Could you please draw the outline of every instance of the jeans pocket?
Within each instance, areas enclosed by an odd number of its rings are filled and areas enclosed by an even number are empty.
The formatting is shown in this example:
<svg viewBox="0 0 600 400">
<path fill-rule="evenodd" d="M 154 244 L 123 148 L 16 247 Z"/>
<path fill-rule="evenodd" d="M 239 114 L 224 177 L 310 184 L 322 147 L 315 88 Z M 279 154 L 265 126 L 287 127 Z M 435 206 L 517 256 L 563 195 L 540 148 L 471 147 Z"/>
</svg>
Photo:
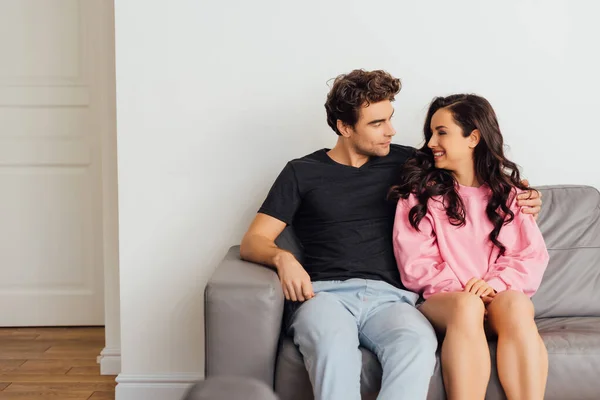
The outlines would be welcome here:
<svg viewBox="0 0 600 400">
<path fill-rule="evenodd" d="M 416 306 L 420 298 L 420 296 L 416 293 L 401 289 L 398 289 L 399 295 L 402 301 L 412 305 L 412 306 Z"/>
<path fill-rule="evenodd" d="M 318 281 L 312 282 L 313 290 L 316 293 L 323 290 L 329 290 L 333 287 L 339 285 L 343 283 L 343 281 L 339 280 L 328 280 L 324 281 Z"/>
</svg>

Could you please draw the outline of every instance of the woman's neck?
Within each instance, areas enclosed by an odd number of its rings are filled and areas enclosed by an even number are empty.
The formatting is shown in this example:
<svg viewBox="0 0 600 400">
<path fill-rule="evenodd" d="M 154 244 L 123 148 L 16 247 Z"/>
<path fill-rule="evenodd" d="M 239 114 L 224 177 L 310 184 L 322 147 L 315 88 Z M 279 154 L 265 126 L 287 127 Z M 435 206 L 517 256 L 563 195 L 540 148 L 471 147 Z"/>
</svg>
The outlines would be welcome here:
<svg viewBox="0 0 600 400">
<path fill-rule="evenodd" d="M 474 168 L 464 168 L 464 169 L 453 171 L 454 176 L 460 185 L 470 187 L 480 187 L 481 183 L 477 177 Z"/>
</svg>

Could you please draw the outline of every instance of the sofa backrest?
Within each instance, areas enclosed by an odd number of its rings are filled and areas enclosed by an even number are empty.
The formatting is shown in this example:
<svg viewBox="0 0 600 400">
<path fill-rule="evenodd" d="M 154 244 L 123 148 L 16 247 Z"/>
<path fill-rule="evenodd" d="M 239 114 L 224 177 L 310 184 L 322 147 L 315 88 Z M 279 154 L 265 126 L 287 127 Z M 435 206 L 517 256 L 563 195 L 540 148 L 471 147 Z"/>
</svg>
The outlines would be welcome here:
<svg viewBox="0 0 600 400">
<path fill-rule="evenodd" d="M 543 207 L 538 220 L 538 224 L 543 234 L 550 256 L 550 262 L 538 291 L 533 297 L 537 317 L 584 316 L 600 316 L 600 194 L 597 189 L 589 186 L 560 185 L 538 187 L 543 196 Z M 287 227 L 277 240 L 279 246 L 292 252 L 301 262 L 302 258 L 302 247 L 294 234 L 292 227 Z"/>
<path fill-rule="evenodd" d="M 538 224 L 543 234 L 550 256 L 550 262 L 538 291 L 533 297 L 537 317 L 582 316 L 600 316 L 600 194 L 597 189 L 587 186 L 563 185 L 541 187 L 543 206 L 538 220 Z"/>
<path fill-rule="evenodd" d="M 287 226 L 284 230 L 278 237 L 275 241 L 276 245 L 280 248 L 291 252 L 295 256 L 297 260 L 301 263 L 303 262 L 303 247 L 295 234 L 292 226 Z"/>
</svg>

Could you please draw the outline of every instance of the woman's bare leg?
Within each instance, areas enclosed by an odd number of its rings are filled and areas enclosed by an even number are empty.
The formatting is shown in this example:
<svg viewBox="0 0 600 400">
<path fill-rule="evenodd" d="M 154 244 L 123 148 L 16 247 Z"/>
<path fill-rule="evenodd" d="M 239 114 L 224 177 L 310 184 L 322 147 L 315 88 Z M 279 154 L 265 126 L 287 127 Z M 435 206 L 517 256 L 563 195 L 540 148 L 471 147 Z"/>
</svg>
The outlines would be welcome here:
<svg viewBox="0 0 600 400">
<path fill-rule="evenodd" d="M 514 291 L 506 291 L 498 294 L 488 306 L 488 319 L 490 326 L 498 335 L 497 356 L 497 368 L 500 381 L 509 400 L 542 400 L 544 396 L 548 371 L 548 357 L 546 348 L 538 332 L 534 319 L 534 308 L 532 302 L 525 294 Z"/>
<path fill-rule="evenodd" d="M 446 393 L 449 400 L 483 400 L 485 395 L 490 376 L 491 363 L 489 349 L 483 326 L 485 307 L 481 299 L 473 294 L 461 292 L 441 293 L 432 296 L 419 308 L 430 321 L 437 331 L 445 334 L 442 346 L 441 356 L 443 376 Z"/>
</svg>

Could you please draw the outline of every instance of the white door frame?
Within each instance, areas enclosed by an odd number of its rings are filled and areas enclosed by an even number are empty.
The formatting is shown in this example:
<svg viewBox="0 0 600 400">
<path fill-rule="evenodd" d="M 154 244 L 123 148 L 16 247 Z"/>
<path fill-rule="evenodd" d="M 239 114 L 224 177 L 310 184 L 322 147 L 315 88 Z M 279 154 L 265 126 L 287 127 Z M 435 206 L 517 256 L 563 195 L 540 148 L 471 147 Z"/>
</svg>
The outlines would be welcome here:
<svg viewBox="0 0 600 400">
<path fill-rule="evenodd" d="M 118 194 L 117 161 L 116 112 L 115 42 L 114 2 L 103 0 L 81 0 L 86 2 L 86 11 L 91 13 L 94 17 L 87 20 L 96 25 L 91 31 L 103 36 L 94 41 L 100 46 L 104 46 L 99 53 L 109 56 L 98 65 L 97 75 L 106 84 L 97 86 L 100 106 L 98 122 L 101 133 L 101 151 L 103 246 L 105 321 L 105 347 L 98 358 L 102 375 L 118 375 L 121 371 L 120 308 L 118 231 Z"/>
</svg>

